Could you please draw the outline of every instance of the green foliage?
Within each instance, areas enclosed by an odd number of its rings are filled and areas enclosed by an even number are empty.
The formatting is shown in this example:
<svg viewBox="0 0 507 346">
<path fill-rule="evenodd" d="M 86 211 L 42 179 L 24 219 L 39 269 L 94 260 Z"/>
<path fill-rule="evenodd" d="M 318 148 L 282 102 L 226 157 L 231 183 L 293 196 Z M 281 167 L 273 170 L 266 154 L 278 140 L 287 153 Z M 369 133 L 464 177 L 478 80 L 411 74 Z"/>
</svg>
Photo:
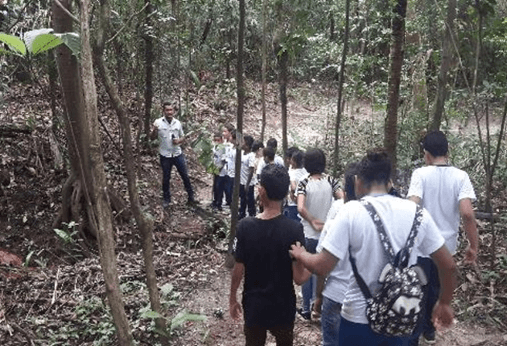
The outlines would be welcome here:
<svg viewBox="0 0 507 346">
<path fill-rule="evenodd" d="M 2 48 L 0 48 L 0 53 L 6 53 L 4 54 L 12 53 L 24 56 L 26 55 L 26 48 L 24 42 L 20 39 L 15 36 L 6 34 L 4 33 L 0 33 L 0 41 L 8 45 L 8 46 L 11 50 L 12 51 L 8 51 Z"/>
<path fill-rule="evenodd" d="M 79 35 L 75 33 L 71 33 L 57 34 L 53 33 L 53 29 L 37 29 L 25 33 L 24 37 L 24 41 L 15 36 L 2 33 L 0 33 L 0 41 L 4 42 L 11 49 L 9 50 L 0 49 L 0 53 L 10 53 L 25 56 L 29 53 L 34 56 L 52 49 L 62 44 L 66 45 L 70 48 L 74 55 L 79 55 L 81 49 Z"/>
</svg>

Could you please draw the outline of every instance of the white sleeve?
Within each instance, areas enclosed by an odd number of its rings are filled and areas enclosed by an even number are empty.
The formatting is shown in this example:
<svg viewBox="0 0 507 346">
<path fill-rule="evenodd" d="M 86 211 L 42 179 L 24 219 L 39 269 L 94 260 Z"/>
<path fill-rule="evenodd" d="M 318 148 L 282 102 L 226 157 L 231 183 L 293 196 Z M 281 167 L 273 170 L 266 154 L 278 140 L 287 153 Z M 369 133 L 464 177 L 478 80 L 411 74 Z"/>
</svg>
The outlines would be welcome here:
<svg viewBox="0 0 507 346">
<path fill-rule="evenodd" d="M 476 200 L 476 196 L 473 187 L 469 178 L 468 174 L 465 173 L 464 176 L 459 194 L 458 200 L 462 200 L 463 199 L 468 198 L 474 201 Z"/>
<path fill-rule="evenodd" d="M 413 173 L 411 177 L 410 186 L 408 191 L 407 196 L 408 197 L 414 196 L 419 198 L 422 199 L 423 197 L 422 180 L 420 175 L 417 169 L 416 169 Z"/>
</svg>

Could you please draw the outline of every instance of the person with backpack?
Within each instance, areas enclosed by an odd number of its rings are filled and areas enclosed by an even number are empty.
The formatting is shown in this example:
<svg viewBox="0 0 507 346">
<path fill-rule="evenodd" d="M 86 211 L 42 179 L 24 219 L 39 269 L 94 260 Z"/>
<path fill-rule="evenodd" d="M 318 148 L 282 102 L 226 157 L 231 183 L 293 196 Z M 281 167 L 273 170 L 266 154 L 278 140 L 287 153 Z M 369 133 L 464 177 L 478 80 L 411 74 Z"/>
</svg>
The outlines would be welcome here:
<svg viewBox="0 0 507 346">
<path fill-rule="evenodd" d="M 341 192 L 338 181 L 331 176 L 325 174 L 326 160 L 324 152 L 319 149 L 314 148 L 308 149 L 304 155 L 304 167 L 309 174 L 299 182 L 296 193 L 297 197 L 297 210 L 301 218 L 305 234 L 305 244 L 306 250 L 315 254 L 318 241 L 325 221 L 334 197 L 341 198 Z M 302 286 L 303 303 L 302 308 L 298 309 L 298 313 L 306 320 L 311 320 L 311 306 L 314 299 L 316 277 L 312 275 L 312 278 Z"/>
<path fill-rule="evenodd" d="M 446 245 L 452 255 L 456 252 L 460 219 L 463 219 L 463 227 L 469 244 L 465 252 L 465 263 L 476 265 L 478 246 L 478 237 L 474 211 L 471 203 L 476 199 L 473 187 L 467 173 L 448 164 L 448 142 L 444 133 L 440 131 L 432 131 L 426 135 L 423 141 L 424 157 L 427 166 L 415 170 L 412 175 L 409 190 L 407 194 L 408 198 L 426 208 L 431 215 L 445 240 Z M 428 279 L 428 284 L 426 288 L 426 298 L 424 306 L 424 318 L 412 339 L 411 346 L 418 346 L 418 340 L 421 333 L 426 343 L 435 343 L 435 329 L 431 321 L 431 313 L 439 295 L 439 288 L 438 272 L 431 258 L 420 256 L 417 263 L 423 268 Z"/>
<path fill-rule="evenodd" d="M 375 149 L 368 152 L 360 163 L 355 184 L 355 191 L 360 200 L 346 203 L 330 227 L 329 231 L 322 243 L 323 250 L 317 254 L 310 254 L 299 244 L 292 246 L 290 252 L 293 258 L 304 265 L 310 271 L 319 275 L 327 275 L 337 264 L 339 260 L 348 257 L 351 262 L 354 274 L 347 290 L 341 312 L 341 320 L 337 345 L 344 346 L 360 345 L 377 346 L 384 345 L 395 346 L 407 344 L 420 316 L 422 297 L 422 286 L 425 282 L 422 270 L 408 266 L 416 262 L 416 252 L 431 256 L 438 269 L 442 289 L 440 297 L 433 311 L 433 321 L 444 328 L 452 324 L 454 314 L 450 305 L 456 283 L 456 265 L 435 223 L 428 212 L 409 201 L 388 194 L 388 185 L 391 172 L 391 161 L 384 149 Z"/>
</svg>

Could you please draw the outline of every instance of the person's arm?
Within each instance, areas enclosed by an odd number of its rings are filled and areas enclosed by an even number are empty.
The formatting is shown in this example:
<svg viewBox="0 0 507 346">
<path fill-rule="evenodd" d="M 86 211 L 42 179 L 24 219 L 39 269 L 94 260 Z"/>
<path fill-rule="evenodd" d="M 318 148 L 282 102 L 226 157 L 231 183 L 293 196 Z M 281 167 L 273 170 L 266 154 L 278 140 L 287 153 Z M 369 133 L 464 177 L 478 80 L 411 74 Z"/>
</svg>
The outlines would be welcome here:
<svg viewBox="0 0 507 346">
<path fill-rule="evenodd" d="M 323 296 L 322 293 L 325 286 L 326 278 L 326 276 L 317 275 L 316 278 L 316 298 L 314 302 L 314 311 L 318 313 L 321 313 L 322 304 L 322 300 Z"/>
<path fill-rule="evenodd" d="M 298 242 L 291 246 L 291 250 L 289 250 L 290 255 L 299 262 L 303 264 L 306 269 L 315 274 L 323 276 L 327 276 L 336 265 L 338 262 L 340 260 L 325 249 L 324 249 L 319 253 L 315 254 L 311 254 L 306 251 L 304 247 Z"/>
<path fill-rule="evenodd" d="M 252 179 L 254 171 L 254 167 L 249 167 L 249 171 L 246 184 L 245 185 L 245 193 L 248 193 L 250 185 L 250 183 Z"/>
<path fill-rule="evenodd" d="M 155 140 L 157 138 L 158 134 L 158 127 L 155 125 L 154 125 L 152 130 L 150 134 L 150 138 L 151 140 Z"/>
<path fill-rule="evenodd" d="M 301 285 L 305 283 L 311 276 L 311 272 L 306 269 L 303 264 L 299 261 L 296 260 L 292 262 L 293 278 L 294 282 L 298 285 Z"/>
<path fill-rule="evenodd" d="M 421 198 L 420 198 L 416 196 L 410 196 L 409 195 L 408 200 L 415 202 L 415 203 L 420 205 L 421 203 Z"/>
<path fill-rule="evenodd" d="M 459 205 L 459 209 L 460 213 L 463 223 L 463 227 L 469 243 L 465 253 L 465 263 L 469 264 L 476 265 L 477 256 L 479 243 L 475 215 L 470 198 L 465 198 L 460 200 Z"/>
<path fill-rule="evenodd" d="M 457 285 L 457 268 L 454 259 L 445 245 L 444 245 L 430 255 L 438 269 L 440 285 L 440 296 L 438 301 L 433 310 L 432 320 L 435 325 L 443 328 L 448 327 L 452 324 L 454 317 L 454 312 L 450 305 L 454 291 Z"/>
<path fill-rule="evenodd" d="M 297 186 L 297 182 L 295 180 L 290 182 L 290 196 L 289 196 L 292 201 L 297 202 L 296 196 L 295 194 Z"/>
<path fill-rule="evenodd" d="M 241 317 L 242 309 L 240 304 L 237 299 L 237 291 L 243 277 L 244 271 L 244 264 L 242 263 L 236 262 L 234 267 L 232 271 L 231 282 L 230 294 L 229 303 L 229 308 L 230 316 L 234 319 L 238 319 Z"/>
<path fill-rule="evenodd" d="M 306 195 L 302 194 L 298 194 L 297 199 L 297 209 L 302 218 L 306 220 L 317 232 L 321 232 L 324 225 L 324 222 L 314 217 L 307 209 L 305 203 L 306 199 Z"/>
</svg>

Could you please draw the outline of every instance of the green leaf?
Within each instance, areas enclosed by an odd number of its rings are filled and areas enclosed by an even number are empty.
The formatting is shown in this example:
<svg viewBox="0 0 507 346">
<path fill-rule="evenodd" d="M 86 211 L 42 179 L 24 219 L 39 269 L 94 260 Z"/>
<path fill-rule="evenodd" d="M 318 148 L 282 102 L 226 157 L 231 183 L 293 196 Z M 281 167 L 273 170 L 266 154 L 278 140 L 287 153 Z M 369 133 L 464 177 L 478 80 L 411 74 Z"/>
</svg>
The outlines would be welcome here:
<svg viewBox="0 0 507 346">
<path fill-rule="evenodd" d="M 55 233 L 65 242 L 67 243 L 71 241 L 71 239 L 69 235 L 66 231 L 58 229 L 54 229 Z"/>
<path fill-rule="evenodd" d="M 26 47 L 23 41 L 17 37 L 12 35 L 9 35 L 4 33 L 0 33 L 0 41 L 3 42 L 9 46 L 9 48 L 13 50 L 16 54 L 20 54 L 21 55 L 26 56 Z M 6 53 L 10 53 L 12 52 L 2 49 L 0 49 L 0 53 L 4 52 Z"/>
<path fill-rule="evenodd" d="M 63 41 L 53 33 L 53 29 L 47 28 L 43 29 L 39 29 L 30 31 L 24 34 L 24 40 L 29 52 L 34 55 L 47 51 L 56 47 L 63 43 Z"/>
<path fill-rule="evenodd" d="M 155 311 L 150 310 L 143 312 L 140 316 L 141 318 L 146 319 L 152 319 L 165 318 L 164 316 L 157 312 Z"/>
<path fill-rule="evenodd" d="M 166 297 L 172 293 L 174 289 L 174 286 L 172 284 L 168 283 L 161 287 L 161 293 L 163 297 Z"/>
<path fill-rule="evenodd" d="M 177 314 L 171 321 L 171 332 L 172 334 L 173 330 L 179 327 L 184 323 L 187 321 L 204 321 L 206 320 L 206 316 L 195 314 L 191 314 L 186 311 L 187 310 L 183 310 Z"/>
<path fill-rule="evenodd" d="M 72 32 L 68 32 L 70 33 L 56 34 L 55 35 L 60 38 L 67 47 L 71 50 L 73 55 L 78 56 L 80 55 L 81 49 L 81 45 L 80 38 L 79 34 Z"/>
</svg>

